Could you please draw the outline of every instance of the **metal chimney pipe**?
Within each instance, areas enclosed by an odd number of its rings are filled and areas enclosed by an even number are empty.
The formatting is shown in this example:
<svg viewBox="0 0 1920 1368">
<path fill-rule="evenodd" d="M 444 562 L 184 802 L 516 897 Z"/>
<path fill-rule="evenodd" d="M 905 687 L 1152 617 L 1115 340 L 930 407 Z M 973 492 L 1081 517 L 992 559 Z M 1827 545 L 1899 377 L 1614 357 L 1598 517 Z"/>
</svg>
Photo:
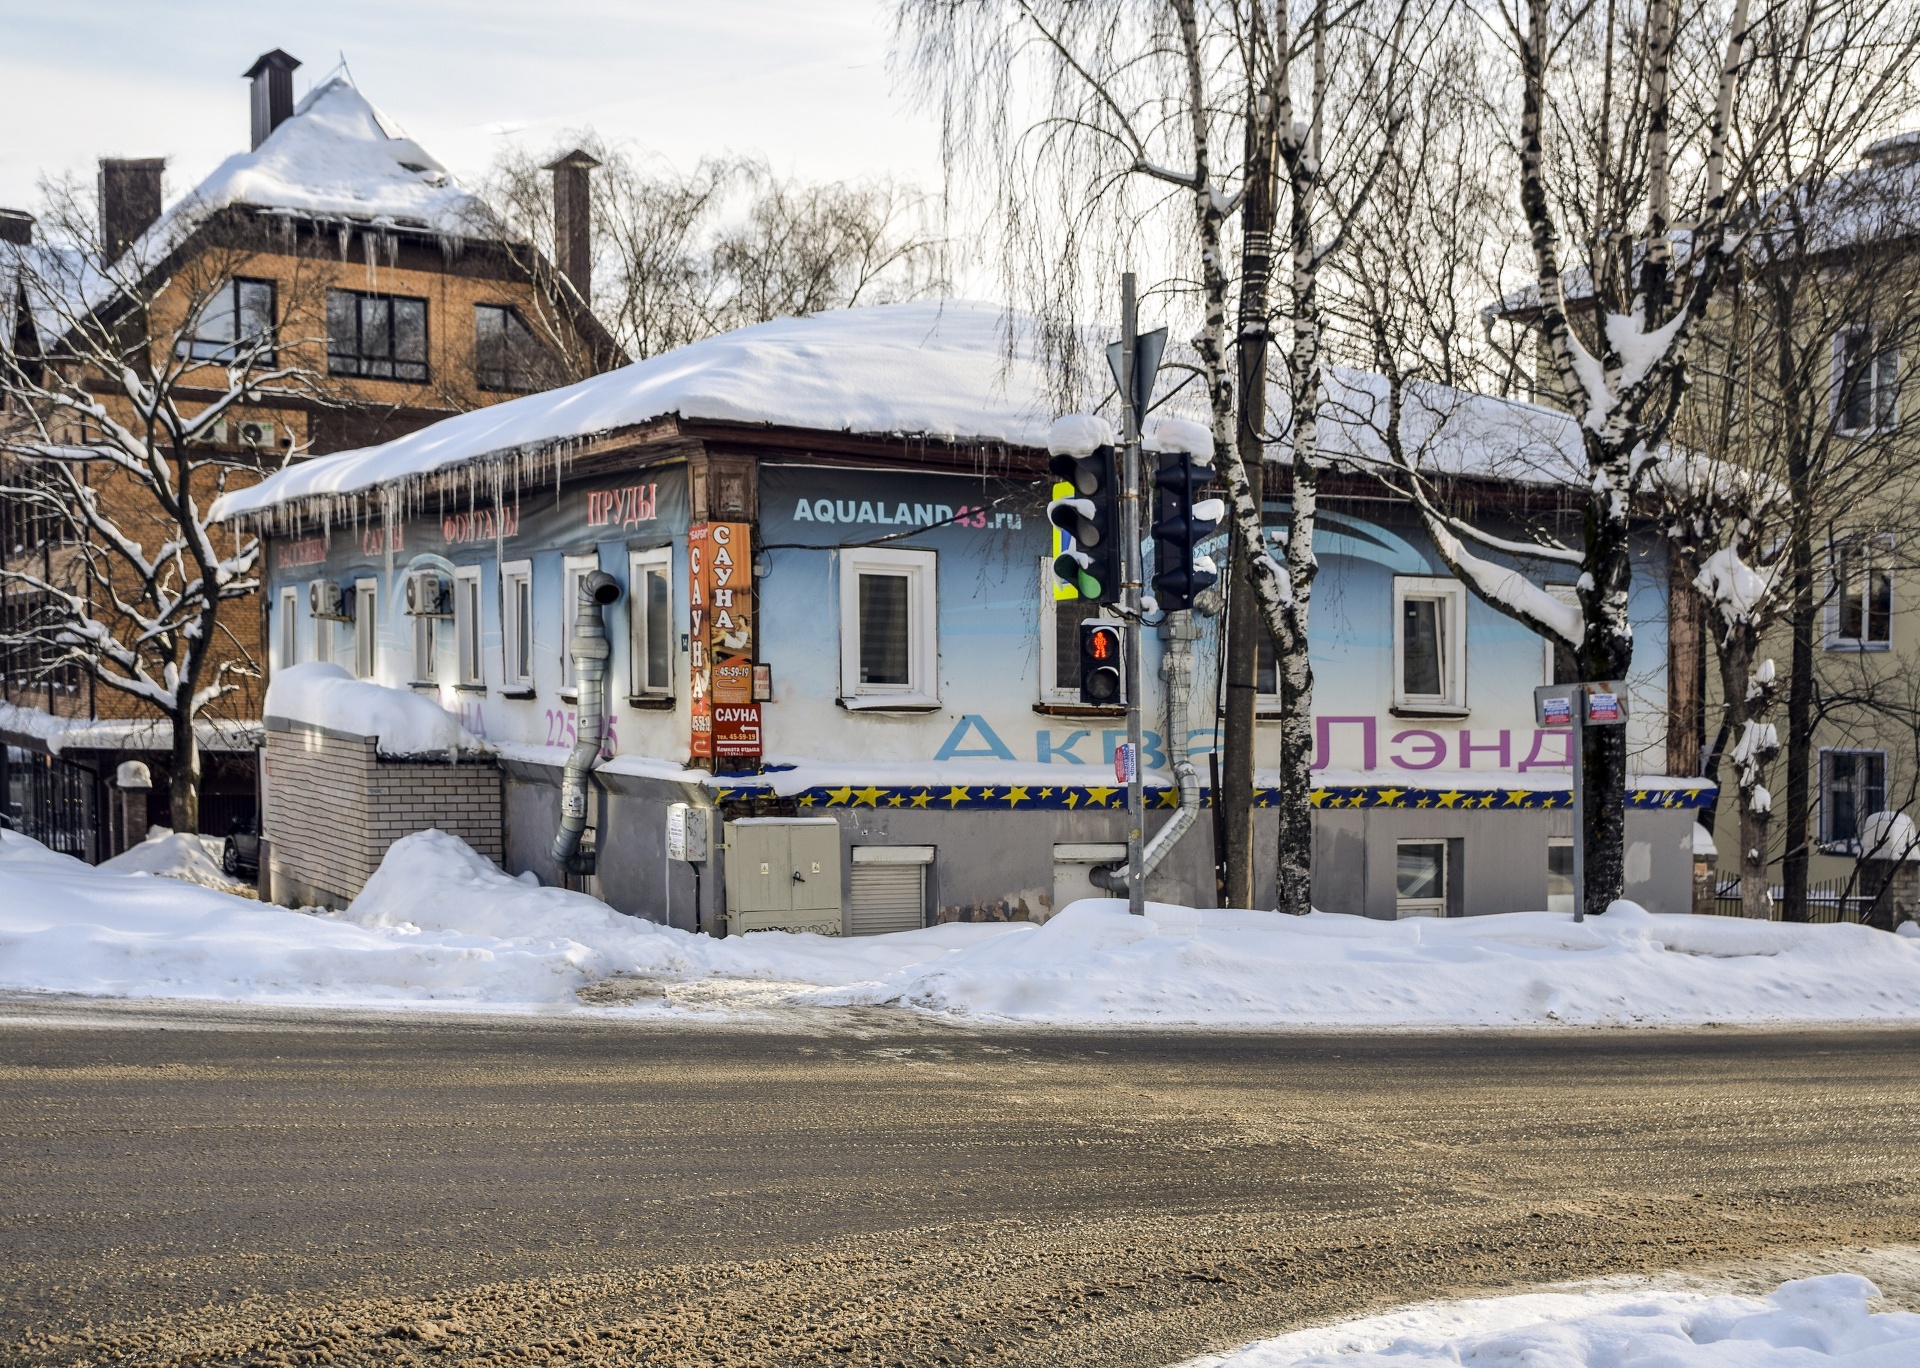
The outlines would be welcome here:
<svg viewBox="0 0 1920 1368">
<path fill-rule="evenodd" d="M 554 176 L 554 227 L 555 263 L 585 302 L 591 303 L 591 210 L 589 172 L 602 164 L 583 150 L 575 149 L 545 167 Z"/>
<path fill-rule="evenodd" d="M 105 263 L 115 262 L 159 217 L 162 210 L 162 180 L 166 158 L 121 159 L 105 158 L 99 162 L 98 196 L 99 200 L 101 247 Z"/>
<path fill-rule="evenodd" d="M 293 114 L 292 73 L 302 62 L 277 48 L 260 56 L 242 76 L 251 81 L 251 148 L 258 149 L 277 127 Z"/>
</svg>

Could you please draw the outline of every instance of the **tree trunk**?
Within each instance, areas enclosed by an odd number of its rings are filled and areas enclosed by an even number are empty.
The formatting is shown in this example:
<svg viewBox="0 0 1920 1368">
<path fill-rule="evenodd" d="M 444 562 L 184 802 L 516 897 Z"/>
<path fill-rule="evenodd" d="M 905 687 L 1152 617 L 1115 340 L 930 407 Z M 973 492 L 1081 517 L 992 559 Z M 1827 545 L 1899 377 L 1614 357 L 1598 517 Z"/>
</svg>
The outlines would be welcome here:
<svg viewBox="0 0 1920 1368">
<path fill-rule="evenodd" d="M 194 728 L 190 720 L 183 723 L 175 720 L 170 760 L 170 818 L 173 831 L 199 833 L 200 755 Z M 128 841 L 132 843 L 143 837 L 145 833 L 128 833 Z"/>
<path fill-rule="evenodd" d="M 1588 500 L 1585 567 L 1592 584 L 1582 594 L 1587 626 L 1583 665 L 1586 680 L 1624 682 L 1632 660 L 1632 629 L 1628 611 L 1632 576 L 1632 549 L 1623 503 L 1611 492 L 1628 488 L 1625 455 L 1602 451 L 1589 454 L 1592 467 L 1606 474 Z M 1628 775 L 1625 726 L 1607 725 L 1585 728 L 1585 812 L 1584 849 L 1585 906 L 1599 913 L 1622 895 L 1624 884 L 1624 803 Z"/>
<path fill-rule="evenodd" d="M 1805 516 L 1807 462 L 1797 443 L 1789 455 L 1789 481 L 1797 505 L 1790 532 L 1789 569 L 1792 587 L 1788 613 L 1790 640 L 1787 705 L 1786 777 L 1782 921 L 1806 922 L 1811 826 L 1811 771 L 1813 762 L 1814 636 L 1817 614 L 1814 589 L 1812 529 Z"/>
</svg>

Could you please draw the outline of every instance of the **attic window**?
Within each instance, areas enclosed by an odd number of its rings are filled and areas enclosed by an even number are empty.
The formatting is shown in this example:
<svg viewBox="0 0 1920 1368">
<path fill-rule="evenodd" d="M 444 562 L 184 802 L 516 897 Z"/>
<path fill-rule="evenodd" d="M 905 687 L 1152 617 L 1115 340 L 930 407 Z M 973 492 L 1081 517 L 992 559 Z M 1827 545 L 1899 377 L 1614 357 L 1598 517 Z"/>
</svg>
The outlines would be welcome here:
<svg viewBox="0 0 1920 1368">
<path fill-rule="evenodd" d="M 330 289 L 327 303 L 329 373 L 338 375 L 420 382 L 428 380 L 426 302 L 422 299 L 385 297 Z"/>
<path fill-rule="evenodd" d="M 402 162 L 400 164 L 403 170 L 418 174 L 426 173 L 429 169 L 427 166 L 421 164 Z"/>
<path fill-rule="evenodd" d="M 475 371 L 477 384 L 483 389 L 514 392 L 527 392 L 544 388 L 553 381 L 551 358 L 516 309 L 506 305 L 476 304 L 475 309 Z"/>
</svg>

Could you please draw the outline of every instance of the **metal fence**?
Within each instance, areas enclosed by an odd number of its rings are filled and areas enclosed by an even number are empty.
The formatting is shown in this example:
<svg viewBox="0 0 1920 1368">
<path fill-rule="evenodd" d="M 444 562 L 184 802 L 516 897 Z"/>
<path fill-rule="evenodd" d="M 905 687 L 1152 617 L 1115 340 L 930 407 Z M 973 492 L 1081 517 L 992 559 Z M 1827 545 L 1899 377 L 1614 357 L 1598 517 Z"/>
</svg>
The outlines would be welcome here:
<svg viewBox="0 0 1920 1368">
<path fill-rule="evenodd" d="M 1857 882 L 1842 879 L 1810 882 L 1808 887 L 1807 910 L 1809 923 L 1861 923 L 1874 905 L 1875 897 L 1862 893 Z M 1735 877 L 1717 882 L 1712 910 L 1715 916 L 1745 917 L 1741 878 Z M 1771 920 L 1780 920 L 1785 888 L 1774 884 L 1769 890 L 1771 902 Z"/>
<path fill-rule="evenodd" d="M 4 769 L 7 781 L 4 803 L 19 829 L 51 849 L 89 861 L 99 858 L 97 776 L 91 771 L 47 755 L 18 748 L 9 748 Z"/>
</svg>

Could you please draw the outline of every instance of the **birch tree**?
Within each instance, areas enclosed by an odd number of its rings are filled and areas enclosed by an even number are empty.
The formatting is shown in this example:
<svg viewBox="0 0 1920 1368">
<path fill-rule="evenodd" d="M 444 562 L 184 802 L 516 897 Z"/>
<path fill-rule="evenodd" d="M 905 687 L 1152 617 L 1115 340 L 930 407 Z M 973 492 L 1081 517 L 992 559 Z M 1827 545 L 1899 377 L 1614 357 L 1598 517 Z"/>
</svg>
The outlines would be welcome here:
<svg viewBox="0 0 1920 1368">
<path fill-rule="evenodd" d="M 1250 626 L 1274 640 L 1284 699 L 1277 905 L 1284 911 L 1308 911 L 1311 892 L 1312 675 L 1307 646 L 1319 456 L 1321 277 L 1364 199 L 1391 133 L 1372 105 L 1405 61 L 1405 48 L 1381 34 L 1380 13 L 1312 0 L 1298 21 L 1286 7 L 1178 0 L 1083 5 L 1061 0 L 905 0 L 899 11 L 902 53 L 943 118 L 949 168 L 984 188 L 1009 305 L 1041 319 L 1041 345 L 1060 373 L 1063 405 L 1086 398 L 1085 317 L 1098 316 L 1105 287 L 1124 262 L 1143 272 L 1156 296 L 1192 338 L 1187 380 L 1199 383 L 1232 510 L 1232 627 L 1240 630 L 1242 679 L 1230 679 L 1222 794 L 1228 837 L 1227 902 L 1251 903 L 1252 711 Z M 1284 559 L 1272 555 L 1263 514 L 1265 453 L 1284 445 L 1291 462 L 1291 502 Z M 1274 265 L 1281 265 L 1278 312 L 1287 322 L 1281 404 L 1268 404 Z M 1399 37 L 1409 6 L 1387 5 L 1386 33 Z M 1348 116 L 1330 129 L 1326 111 L 1338 95 Z M 1228 306 L 1237 302 L 1237 327 L 1228 335 Z"/>
<path fill-rule="evenodd" d="M 257 593 L 260 542 L 251 535 L 210 526 L 205 511 L 234 478 L 251 480 L 292 453 L 247 451 L 222 431 L 248 410 L 315 395 L 314 377 L 299 361 L 302 327 L 324 342 L 324 329 L 296 282 L 280 281 L 275 307 L 235 290 L 258 241 L 244 223 L 218 219 L 201 229 L 195 251 L 170 260 L 165 247 L 137 245 L 108 262 L 88 199 L 71 185 L 54 185 L 42 224 L 52 240 L 44 246 L 8 249 L 7 272 L 25 308 L 0 364 L 0 495 L 59 529 L 63 552 L 37 568 L 22 560 L 0 564 L 0 588 L 35 601 L 38 609 L 9 631 L 3 643 L 36 660 L 42 673 L 70 668 L 164 719 L 171 727 L 170 798 L 175 829 L 197 831 L 200 765 L 195 723 L 259 672 L 230 627 L 231 606 Z"/>
</svg>

